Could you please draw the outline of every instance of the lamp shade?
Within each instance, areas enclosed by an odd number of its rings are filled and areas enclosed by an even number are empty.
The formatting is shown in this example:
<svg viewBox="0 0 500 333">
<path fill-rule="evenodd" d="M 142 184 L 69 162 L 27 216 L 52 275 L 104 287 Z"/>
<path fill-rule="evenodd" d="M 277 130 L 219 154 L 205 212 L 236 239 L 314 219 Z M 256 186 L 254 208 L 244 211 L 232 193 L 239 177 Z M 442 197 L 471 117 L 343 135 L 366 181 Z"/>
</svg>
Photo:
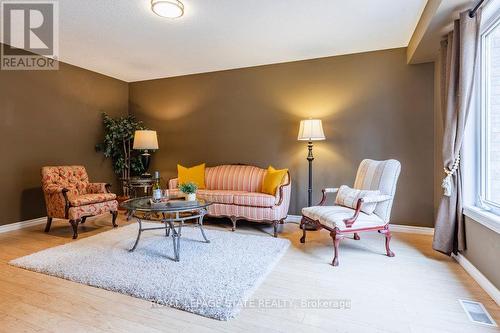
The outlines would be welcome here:
<svg viewBox="0 0 500 333">
<path fill-rule="evenodd" d="M 156 131 L 150 130 L 136 130 L 134 136 L 133 149 L 140 150 L 149 150 L 147 149 L 155 150 L 159 148 L 158 144 L 157 135 Z"/>
<path fill-rule="evenodd" d="M 300 125 L 298 136 L 298 140 L 305 141 L 312 141 L 325 140 L 325 137 L 322 126 L 322 121 L 319 119 L 309 119 L 305 120 L 301 120 Z"/>
</svg>

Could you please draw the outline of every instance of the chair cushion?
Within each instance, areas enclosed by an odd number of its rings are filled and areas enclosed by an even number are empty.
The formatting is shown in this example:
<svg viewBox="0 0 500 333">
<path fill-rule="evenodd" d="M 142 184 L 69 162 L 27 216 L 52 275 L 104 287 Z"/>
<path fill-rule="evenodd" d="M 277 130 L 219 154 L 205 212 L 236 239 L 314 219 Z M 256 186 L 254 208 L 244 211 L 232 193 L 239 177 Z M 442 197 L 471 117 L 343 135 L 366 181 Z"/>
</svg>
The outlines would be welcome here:
<svg viewBox="0 0 500 333">
<path fill-rule="evenodd" d="M 380 191 L 376 190 L 365 190 L 353 189 L 345 185 L 341 185 L 339 189 L 335 200 L 335 204 L 343 206 L 350 208 L 355 209 L 358 201 L 360 198 L 371 197 L 376 197 L 380 195 Z M 377 202 L 369 202 L 363 203 L 361 207 L 361 211 L 368 214 L 372 214 L 376 208 Z"/>
<path fill-rule="evenodd" d="M 196 194 L 198 198 L 206 200 L 215 203 L 229 204 L 233 204 L 234 196 L 235 195 L 241 193 L 246 193 L 242 191 L 215 190 L 198 190 Z"/>
<path fill-rule="evenodd" d="M 75 207 L 98 203 L 114 200 L 116 199 L 116 194 L 112 193 L 100 193 L 96 194 L 91 194 L 77 195 L 69 197 L 69 201 L 71 205 Z"/>
<path fill-rule="evenodd" d="M 242 193 L 235 194 L 233 199 L 233 203 L 237 205 L 247 206 L 262 207 L 273 207 L 276 202 L 276 197 L 273 195 L 263 193 L 251 192 L 244 192 Z"/>
<path fill-rule="evenodd" d="M 66 218 L 73 220 L 78 219 L 82 217 L 89 216 L 94 216 L 106 213 L 107 212 L 117 211 L 118 207 L 118 202 L 115 200 L 108 201 L 75 207 L 71 207 L 68 212 L 68 217 Z"/>
<path fill-rule="evenodd" d="M 347 228 L 343 220 L 352 217 L 354 214 L 355 210 L 346 207 L 335 205 L 337 206 L 315 206 L 304 208 L 302 210 L 302 214 L 310 219 L 318 221 L 323 224 L 332 228 L 337 228 L 341 230 L 352 229 L 359 229 L 373 227 L 384 226 L 386 223 L 375 214 L 369 215 L 365 213 L 361 212 L 351 228 Z"/>
</svg>

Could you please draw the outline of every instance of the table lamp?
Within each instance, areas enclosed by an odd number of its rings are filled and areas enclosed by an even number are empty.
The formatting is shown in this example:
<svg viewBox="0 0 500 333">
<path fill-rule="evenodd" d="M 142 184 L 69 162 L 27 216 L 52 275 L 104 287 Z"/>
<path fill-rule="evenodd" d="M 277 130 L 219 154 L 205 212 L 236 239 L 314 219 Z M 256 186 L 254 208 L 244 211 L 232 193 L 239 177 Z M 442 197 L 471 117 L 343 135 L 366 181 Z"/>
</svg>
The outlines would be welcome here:
<svg viewBox="0 0 500 333">
<path fill-rule="evenodd" d="M 313 141 L 325 140 L 325 137 L 322 126 L 322 121 L 318 119 L 308 119 L 306 120 L 301 120 L 300 125 L 298 136 L 298 141 L 308 141 L 308 154 L 307 158 L 309 166 L 308 194 L 308 206 L 312 206 L 312 163 L 314 159 L 313 152 Z"/>
<path fill-rule="evenodd" d="M 149 150 L 155 150 L 159 149 L 156 131 L 150 130 L 138 130 L 134 134 L 133 150 L 143 150 L 141 157 L 144 168 L 144 173 L 140 176 L 148 179 L 152 175 L 147 172 L 150 164 L 150 156 Z"/>
</svg>

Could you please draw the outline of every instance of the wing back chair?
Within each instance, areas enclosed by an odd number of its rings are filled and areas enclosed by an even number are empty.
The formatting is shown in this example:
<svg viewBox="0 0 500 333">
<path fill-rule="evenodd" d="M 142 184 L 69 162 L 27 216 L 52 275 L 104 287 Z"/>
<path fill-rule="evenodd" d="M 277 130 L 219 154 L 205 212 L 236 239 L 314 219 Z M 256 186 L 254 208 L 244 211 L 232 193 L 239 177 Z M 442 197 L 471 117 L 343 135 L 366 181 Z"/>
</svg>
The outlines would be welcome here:
<svg viewBox="0 0 500 333">
<path fill-rule="evenodd" d="M 305 244 L 306 234 L 306 224 L 312 225 L 319 229 L 325 229 L 329 231 L 333 241 L 334 251 L 333 266 L 338 266 L 339 244 L 346 234 L 354 234 L 354 240 L 360 240 L 359 233 L 365 231 L 377 231 L 385 236 L 386 255 L 390 257 L 395 256 L 389 247 L 391 236 L 389 228 L 390 216 L 397 183 L 401 168 L 400 162 L 395 160 L 378 161 L 366 159 L 361 162 L 358 169 L 354 187 L 360 196 L 355 198 L 355 209 L 338 204 L 331 206 L 326 206 L 327 195 L 338 192 L 340 188 L 326 188 L 322 190 L 323 194 L 322 200 L 318 205 L 302 209 L 301 227 L 303 232 L 300 242 Z M 363 211 L 367 204 L 375 205 L 373 213 L 369 214 Z"/>
<path fill-rule="evenodd" d="M 105 183 L 90 183 L 86 170 L 83 166 L 46 166 L 41 168 L 42 184 L 47 210 L 47 221 L 45 232 L 49 232 L 53 218 L 68 219 L 73 229 L 73 240 L 78 237 L 77 227 L 79 223 L 85 223 L 86 218 L 108 212 L 112 213 L 112 223 L 115 228 L 118 209 L 118 203 L 116 200 L 116 195 L 109 191 L 110 185 Z"/>
</svg>

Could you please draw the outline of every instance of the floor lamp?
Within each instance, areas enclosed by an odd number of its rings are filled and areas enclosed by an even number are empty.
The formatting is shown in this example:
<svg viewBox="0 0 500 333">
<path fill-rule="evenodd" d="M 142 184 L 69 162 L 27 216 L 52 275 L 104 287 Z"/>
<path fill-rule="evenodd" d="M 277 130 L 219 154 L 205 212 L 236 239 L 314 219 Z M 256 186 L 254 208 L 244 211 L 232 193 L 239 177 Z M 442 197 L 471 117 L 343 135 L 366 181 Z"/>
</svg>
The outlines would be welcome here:
<svg viewBox="0 0 500 333">
<path fill-rule="evenodd" d="M 309 169 L 308 180 L 308 206 L 312 206 L 312 180 L 313 176 L 312 171 L 312 163 L 314 159 L 313 152 L 313 141 L 325 140 L 325 136 L 323 131 L 322 124 L 321 120 L 317 119 L 308 119 L 306 120 L 301 120 L 300 125 L 298 136 L 298 141 L 308 141 L 308 155 L 307 157 Z"/>
</svg>

